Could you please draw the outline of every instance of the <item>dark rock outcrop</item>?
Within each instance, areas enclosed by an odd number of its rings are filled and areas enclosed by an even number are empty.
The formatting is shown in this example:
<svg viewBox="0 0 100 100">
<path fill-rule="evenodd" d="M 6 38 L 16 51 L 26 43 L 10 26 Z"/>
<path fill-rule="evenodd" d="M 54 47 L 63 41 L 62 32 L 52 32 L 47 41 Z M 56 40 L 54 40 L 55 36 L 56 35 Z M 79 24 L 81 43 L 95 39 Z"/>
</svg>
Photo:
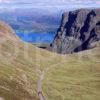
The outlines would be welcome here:
<svg viewBox="0 0 100 100">
<path fill-rule="evenodd" d="M 92 48 L 91 44 L 96 41 L 100 40 L 100 9 L 79 9 L 81 10 L 72 11 L 67 13 L 67 12 L 62 15 L 62 18 L 61 25 L 58 30 L 54 40 L 52 44 L 51 45 L 53 51 L 55 52 L 64 54 L 69 53 L 78 52 L 84 50 L 86 50 Z"/>
</svg>

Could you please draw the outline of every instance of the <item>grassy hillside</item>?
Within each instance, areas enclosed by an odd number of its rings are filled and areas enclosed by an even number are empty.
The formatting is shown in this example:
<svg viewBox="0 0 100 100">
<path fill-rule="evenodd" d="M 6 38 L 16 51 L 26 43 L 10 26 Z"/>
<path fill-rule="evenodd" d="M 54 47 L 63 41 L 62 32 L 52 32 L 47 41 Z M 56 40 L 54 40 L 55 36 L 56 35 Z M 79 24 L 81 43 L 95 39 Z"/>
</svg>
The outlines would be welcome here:
<svg viewBox="0 0 100 100">
<path fill-rule="evenodd" d="M 46 99 L 47 100 L 100 100 L 100 52 L 100 48 L 98 47 L 92 50 L 90 50 L 76 54 L 70 55 L 60 55 L 43 50 L 36 47 L 30 44 L 22 42 L 15 34 L 11 28 L 7 25 L 1 22 L 0 23 L 0 38 L 2 42 L 0 40 L 0 97 L 5 99 L 6 100 L 39 100 L 37 93 L 37 82 L 42 71 L 44 73 L 43 88 L 43 92 Z M 6 34 L 8 35 L 3 35 Z"/>
<path fill-rule="evenodd" d="M 89 51 L 82 52 L 84 53 L 80 59 L 81 54 L 78 54 L 70 55 L 70 57 L 65 59 L 67 60 L 65 62 L 57 63 L 59 64 L 50 69 L 46 72 L 43 86 L 43 90 L 46 98 L 48 99 L 46 100 L 100 100 L 100 52 L 99 54 L 100 48 L 96 48 L 96 49 Z M 94 57 L 92 60 L 91 57 Z"/>
</svg>

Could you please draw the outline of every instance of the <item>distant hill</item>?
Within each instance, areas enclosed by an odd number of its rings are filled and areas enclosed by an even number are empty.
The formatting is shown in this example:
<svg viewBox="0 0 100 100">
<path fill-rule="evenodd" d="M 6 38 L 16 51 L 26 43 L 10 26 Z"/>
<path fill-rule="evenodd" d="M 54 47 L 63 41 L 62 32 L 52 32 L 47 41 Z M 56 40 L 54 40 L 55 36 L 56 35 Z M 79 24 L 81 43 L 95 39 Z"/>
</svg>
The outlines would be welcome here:
<svg viewBox="0 0 100 100">
<path fill-rule="evenodd" d="M 55 13 L 51 14 L 53 13 L 40 12 L 38 9 L 38 11 L 35 9 L 36 10 L 32 9 L 17 9 L 19 10 L 12 11 L 12 10 L 7 12 L 7 11 L 0 12 L 0 20 L 2 20 L 6 22 L 7 23 L 9 23 L 10 27 L 11 25 L 14 30 L 18 30 L 29 33 L 32 32 L 36 32 L 34 33 L 38 32 L 42 32 L 40 33 L 45 32 L 55 32 L 58 26 L 59 26 L 60 19 L 59 15 L 61 14 Z"/>
<path fill-rule="evenodd" d="M 57 35 L 56 34 L 53 44 L 52 42 L 52 47 L 53 51 L 60 53 L 67 54 L 65 53 L 70 53 L 77 52 L 85 50 L 92 48 L 91 45 L 93 42 L 98 41 L 100 40 L 100 9 L 81 9 L 77 10 L 68 12 L 65 12 L 62 16 L 61 24 L 58 30 Z"/>
</svg>

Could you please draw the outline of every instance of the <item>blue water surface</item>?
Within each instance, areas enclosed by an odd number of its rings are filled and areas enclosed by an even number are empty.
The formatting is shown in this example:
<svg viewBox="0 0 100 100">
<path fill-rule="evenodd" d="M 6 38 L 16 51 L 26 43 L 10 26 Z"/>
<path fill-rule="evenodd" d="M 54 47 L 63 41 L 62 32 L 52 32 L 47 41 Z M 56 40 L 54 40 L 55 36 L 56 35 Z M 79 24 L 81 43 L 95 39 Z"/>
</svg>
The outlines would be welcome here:
<svg viewBox="0 0 100 100">
<path fill-rule="evenodd" d="M 23 41 L 28 42 L 34 42 L 32 43 L 38 42 L 51 43 L 52 43 L 53 39 L 54 41 L 55 33 L 49 32 L 51 33 L 26 33 L 20 32 L 16 32 L 16 33 Z"/>
</svg>

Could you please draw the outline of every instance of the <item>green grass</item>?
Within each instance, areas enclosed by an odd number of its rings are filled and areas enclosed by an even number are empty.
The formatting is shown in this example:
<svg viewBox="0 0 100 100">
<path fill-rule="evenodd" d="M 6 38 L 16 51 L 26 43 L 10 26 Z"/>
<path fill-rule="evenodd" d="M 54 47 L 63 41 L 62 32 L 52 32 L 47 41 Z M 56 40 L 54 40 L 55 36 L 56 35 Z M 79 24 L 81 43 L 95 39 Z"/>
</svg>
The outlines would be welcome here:
<svg viewBox="0 0 100 100">
<path fill-rule="evenodd" d="M 46 73 L 45 78 L 43 82 L 43 89 L 45 96 L 47 100 L 100 100 L 100 62 L 94 62 L 89 59 L 87 54 L 87 60 L 84 58 L 86 58 L 84 54 L 85 53 L 84 51 L 83 56 L 80 60 L 81 61 L 74 61 L 73 57 L 72 58 L 73 61 L 71 62 L 66 61 L 65 63 L 58 64 L 56 67 L 49 69 L 50 70 Z M 92 54 L 93 52 L 95 56 L 95 52 L 99 50 L 97 49 L 93 50 L 92 49 Z M 98 54 L 99 57 L 98 60 L 100 59 L 100 55 L 98 51 L 96 54 Z M 73 56 L 78 56 L 76 55 L 78 54 L 74 55 Z M 67 61 L 67 58 L 66 59 Z"/>
</svg>

